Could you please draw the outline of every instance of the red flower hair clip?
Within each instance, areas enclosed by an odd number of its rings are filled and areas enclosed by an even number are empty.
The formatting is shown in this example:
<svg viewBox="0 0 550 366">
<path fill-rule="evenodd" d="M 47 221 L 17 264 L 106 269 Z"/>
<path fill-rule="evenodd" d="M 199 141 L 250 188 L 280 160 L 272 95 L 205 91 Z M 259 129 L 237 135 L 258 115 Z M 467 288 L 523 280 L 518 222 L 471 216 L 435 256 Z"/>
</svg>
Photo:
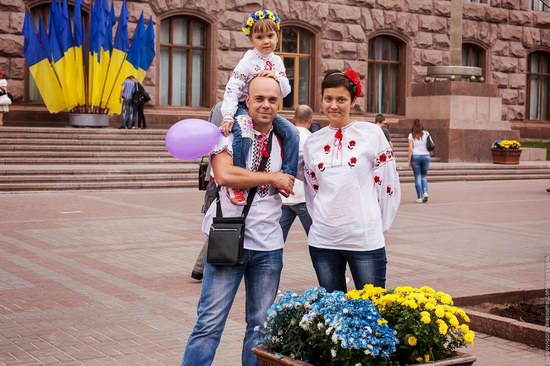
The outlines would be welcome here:
<svg viewBox="0 0 550 366">
<path fill-rule="evenodd" d="M 344 73 L 344 74 L 352 83 L 354 87 L 356 96 L 358 97 L 362 97 L 363 96 L 360 78 L 358 74 L 352 69 L 346 69 Z"/>
</svg>

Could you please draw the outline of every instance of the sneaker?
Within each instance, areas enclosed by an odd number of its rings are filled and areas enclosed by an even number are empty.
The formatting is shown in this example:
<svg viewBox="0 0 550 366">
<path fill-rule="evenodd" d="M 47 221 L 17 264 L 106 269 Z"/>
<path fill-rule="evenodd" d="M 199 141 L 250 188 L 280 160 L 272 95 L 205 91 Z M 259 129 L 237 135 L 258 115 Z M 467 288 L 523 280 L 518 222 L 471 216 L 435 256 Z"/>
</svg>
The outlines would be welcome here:
<svg viewBox="0 0 550 366">
<path fill-rule="evenodd" d="M 198 281 L 202 281 L 203 277 L 203 273 L 198 272 L 196 271 L 192 271 L 191 276 L 191 278 L 196 280 Z"/>
<path fill-rule="evenodd" d="M 418 198 L 417 200 L 416 198 L 416 203 L 423 203 L 423 201 L 424 203 L 423 198 Z"/>
<path fill-rule="evenodd" d="M 241 206 L 245 206 L 246 204 L 246 200 L 243 191 L 239 189 L 227 189 L 230 202 L 234 204 L 235 205 Z"/>
<path fill-rule="evenodd" d="M 427 202 L 428 200 L 428 193 L 424 193 L 422 197 L 423 202 Z"/>
</svg>

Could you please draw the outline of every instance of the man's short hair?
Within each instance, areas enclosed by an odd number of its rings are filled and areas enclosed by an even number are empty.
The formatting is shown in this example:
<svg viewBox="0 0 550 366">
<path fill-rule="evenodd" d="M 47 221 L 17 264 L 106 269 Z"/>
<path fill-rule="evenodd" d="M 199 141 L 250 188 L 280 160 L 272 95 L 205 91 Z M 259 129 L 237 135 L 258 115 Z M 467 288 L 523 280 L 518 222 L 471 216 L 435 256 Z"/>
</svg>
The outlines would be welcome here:
<svg viewBox="0 0 550 366">
<path fill-rule="evenodd" d="M 375 118 L 375 123 L 380 123 L 385 121 L 385 118 L 383 114 L 377 114 Z"/>
<path fill-rule="evenodd" d="M 307 122 L 311 120 L 313 116 L 313 111 L 309 106 L 305 105 L 300 105 L 296 108 L 294 117 L 299 120 L 302 121 Z"/>
</svg>

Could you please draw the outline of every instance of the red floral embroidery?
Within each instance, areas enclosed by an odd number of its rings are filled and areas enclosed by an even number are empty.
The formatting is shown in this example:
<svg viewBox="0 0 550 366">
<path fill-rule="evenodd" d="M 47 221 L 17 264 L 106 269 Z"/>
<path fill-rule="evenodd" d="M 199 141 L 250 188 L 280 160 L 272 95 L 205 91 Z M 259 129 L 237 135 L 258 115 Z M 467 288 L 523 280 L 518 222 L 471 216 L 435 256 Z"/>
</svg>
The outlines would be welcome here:
<svg viewBox="0 0 550 366">
<path fill-rule="evenodd" d="M 387 161 L 387 157 L 385 152 L 383 153 L 381 153 L 379 157 L 379 159 L 381 163 L 385 163 Z"/>
<path fill-rule="evenodd" d="M 380 185 L 381 185 L 382 181 L 380 177 L 381 176 L 374 176 L 374 180 L 375 184 Z"/>
<path fill-rule="evenodd" d="M 354 148 L 356 145 L 356 141 L 354 140 L 350 140 L 348 143 L 348 147 L 350 150 L 354 149 Z"/>
<path fill-rule="evenodd" d="M 341 129 L 338 129 L 335 134 L 335 138 L 338 140 L 341 140 L 343 138 L 343 134 Z"/>
<path fill-rule="evenodd" d="M 322 162 L 318 164 L 318 168 L 322 173 L 325 169 L 325 167 L 323 162 Z"/>
<path fill-rule="evenodd" d="M 329 146 L 328 144 L 324 146 L 324 150 L 325 154 L 328 154 L 329 153 L 331 149 L 330 144 Z"/>
<path fill-rule="evenodd" d="M 309 174 L 311 178 L 312 179 L 316 179 L 316 174 L 314 172 L 310 172 Z"/>
<path fill-rule="evenodd" d="M 387 194 L 391 196 L 393 194 L 393 190 L 391 186 L 388 185 L 387 188 Z"/>
<path fill-rule="evenodd" d="M 316 192 L 317 191 L 319 190 L 319 185 L 315 184 L 314 183 L 313 188 Z"/>
<path fill-rule="evenodd" d="M 350 167 L 354 167 L 355 166 L 357 162 L 357 158 L 355 157 L 351 157 L 349 160 L 348 164 Z"/>
</svg>

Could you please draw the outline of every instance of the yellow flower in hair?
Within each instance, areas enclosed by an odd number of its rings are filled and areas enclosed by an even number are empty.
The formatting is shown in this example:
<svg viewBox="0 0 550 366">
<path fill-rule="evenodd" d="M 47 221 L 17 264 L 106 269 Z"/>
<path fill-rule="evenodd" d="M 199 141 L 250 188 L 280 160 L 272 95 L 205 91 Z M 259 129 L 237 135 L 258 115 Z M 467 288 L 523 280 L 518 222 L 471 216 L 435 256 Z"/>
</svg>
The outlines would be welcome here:
<svg viewBox="0 0 550 366">
<path fill-rule="evenodd" d="M 242 29 L 243 33 L 245 33 L 247 35 L 251 34 L 250 33 L 250 29 L 246 27 L 243 27 Z"/>
<path fill-rule="evenodd" d="M 247 25 L 251 27 L 251 25 L 252 27 L 254 23 L 254 19 L 251 17 L 250 16 L 247 20 Z"/>
<path fill-rule="evenodd" d="M 260 10 L 255 13 L 258 15 L 259 19 L 264 19 L 265 17 L 265 15 L 263 11 Z"/>
</svg>

